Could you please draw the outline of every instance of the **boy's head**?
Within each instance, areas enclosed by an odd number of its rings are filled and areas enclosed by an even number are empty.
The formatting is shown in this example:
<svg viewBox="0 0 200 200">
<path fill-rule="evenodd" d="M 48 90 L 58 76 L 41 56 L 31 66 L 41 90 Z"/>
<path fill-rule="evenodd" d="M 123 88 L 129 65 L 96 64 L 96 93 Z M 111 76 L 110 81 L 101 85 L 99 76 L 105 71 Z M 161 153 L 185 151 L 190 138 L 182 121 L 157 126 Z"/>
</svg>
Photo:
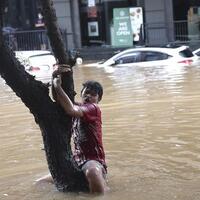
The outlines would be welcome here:
<svg viewBox="0 0 200 200">
<path fill-rule="evenodd" d="M 99 82 L 95 81 L 85 81 L 87 82 L 83 83 L 83 87 L 81 91 L 81 95 L 83 99 L 83 102 L 96 103 L 98 103 L 102 98 L 103 92 L 103 88 L 101 84 Z"/>
</svg>

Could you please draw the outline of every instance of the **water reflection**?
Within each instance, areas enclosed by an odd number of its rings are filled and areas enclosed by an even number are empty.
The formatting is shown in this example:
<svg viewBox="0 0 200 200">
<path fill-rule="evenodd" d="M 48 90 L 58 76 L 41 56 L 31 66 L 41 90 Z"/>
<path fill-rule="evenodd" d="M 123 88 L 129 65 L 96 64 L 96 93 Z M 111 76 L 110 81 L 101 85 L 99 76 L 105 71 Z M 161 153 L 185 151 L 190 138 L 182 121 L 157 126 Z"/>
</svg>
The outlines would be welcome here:
<svg viewBox="0 0 200 200">
<path fill-rule="evenodd" d="M 0 89 L 1 93 L 0 100 L 0 149 L 1 153 L 0 162 L 0 199 L 66 199 L 115 199 L 135 199 L 139 200 L 150 199 L 155 199 L 160 200 L 165 199 L 198 199 L 200 192 L 199 188 L 200 182 L 200 148 L 199 144 L 200 140 L 199 131 L 200 106 L 199 102 L 200 98 L 200 68 L 178 67 L 174 66 L 168 67 L 153 67 L 115 68 L 111 69 L 86 67 L 82 66 L 74 69 L 76 91 L 79 95 L 81 83 L 89 79 L 95 79 L 103 83 L 104 89 L 104 96 L 100 105 L 102 109 L 103 117 L 103 123 L 104 141 L 106 152 L 109 172 L 108 179 L 111 192 L 103 197 L 92 197 L 86 194 L 63 194 L 59 192 L 51 185 L 45 185 L 39 188 L 33 184 L 35 179 L 46 173 L 47 167 L 44 153 L 41 149 L 43 145 L 42 144 L 40 132 L 27 108 L 21 102 L 4 83 L 0 79 Z"/>
</svg>

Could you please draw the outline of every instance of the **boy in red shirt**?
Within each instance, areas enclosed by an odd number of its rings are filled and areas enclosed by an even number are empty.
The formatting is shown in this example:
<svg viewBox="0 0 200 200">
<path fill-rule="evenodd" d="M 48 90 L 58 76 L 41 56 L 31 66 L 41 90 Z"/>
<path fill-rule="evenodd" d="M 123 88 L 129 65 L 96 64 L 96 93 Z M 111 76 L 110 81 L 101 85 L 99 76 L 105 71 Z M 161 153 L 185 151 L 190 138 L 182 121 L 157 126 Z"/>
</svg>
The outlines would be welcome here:
<svg viewBox="0 0 200 200">
<path fill-rule="evenodd" d="M 68 115 L 74 117 L 72 129 L 72 138 L 73 136 L 75 150 L 74 151 L 74 158 L 78 165 L 83 171 L 89 184 L 89 188 L 91 193 L 104 193 L 107 189 L 105 178 L 106 170 L 105 155 L 102 142 L 101 113 L 98 103 L 101 99 L 103 94 L 103 89 L 100 83 L 93 81 L 88 81 L 83 84 L 83 88 L 81 92 L 82 103 L 73 104 L 67 95 L 64 91 L 61 86 L 61 81 L 60 74 L 71 70 L 67 68 L 58 67 L 58 69 L 54 71 L 53 76 L 53 84 L 56 96 L 56 100 L 63 108 Z M 47 176 L 39 180 L 51 180 L 51 176 Z"/>
</svg>

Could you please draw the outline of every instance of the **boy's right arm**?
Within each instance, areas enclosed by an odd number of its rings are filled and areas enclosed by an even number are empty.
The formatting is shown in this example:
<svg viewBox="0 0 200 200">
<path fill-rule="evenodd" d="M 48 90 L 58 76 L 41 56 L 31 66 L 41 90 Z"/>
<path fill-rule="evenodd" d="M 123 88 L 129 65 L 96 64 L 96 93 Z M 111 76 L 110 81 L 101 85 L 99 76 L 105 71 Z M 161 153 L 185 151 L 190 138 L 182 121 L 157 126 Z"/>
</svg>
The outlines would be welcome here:
<svg viewBox="0 0 200 200">
<path fill-rule="evenodd" d="M 83 116 L 83 112 L 82 111 L 79 107 L 79 106 L 73 104 L 69 97 L 68 96 L 64 91 L 61 86 L 61 79 L 59 74 L 57 77 L 53 78 L 53 85 L 56 95 L 56 99 L 60 104 L 63 108 L 67 114 L 73 117 L 81 117 Z"/>
</svg>

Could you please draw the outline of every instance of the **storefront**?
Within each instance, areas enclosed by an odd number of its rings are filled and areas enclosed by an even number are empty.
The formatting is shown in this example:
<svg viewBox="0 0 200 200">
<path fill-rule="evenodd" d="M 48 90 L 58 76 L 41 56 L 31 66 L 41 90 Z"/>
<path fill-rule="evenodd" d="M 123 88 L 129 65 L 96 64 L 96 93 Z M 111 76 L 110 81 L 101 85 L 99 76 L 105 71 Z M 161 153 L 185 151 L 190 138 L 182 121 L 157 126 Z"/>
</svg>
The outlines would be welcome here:
<svg viewBox="0 0 200 200">
<path fill-rule="evenodd" d="M 115 24 L 118 23 L 114 21 L 115 19 L 113 16 L 115 10 L 117 14 L 116 8 L 117 9 L 124 9 L 124 14 L 126 14 L 128 8 L 137 7 L 139 2 L 140 1 L 132 0 L 111 0 L 81 0 L 79 1 L 80 11 L 80 22 L 81 26 L 82 44 L 83 46 L 100 45 L 110 45 L 115 44 L 114 41 L 114 35 L 113 30 L 114 32 Z M 131 44 L 133 43 L 133 37 L 132 33 L 130 33 L 131 41 L 132 39 Z M 124 29 L 128 28 L 129 30 L 128 24 Z M 121 22 L 123 23 L 123 19 Z M 126 31 L 125 29 L 124 32 Z"/>
<path fill-rule="evenodd" d="M 67 48 L 80 48 L 86 46 L 95 46 L 128 47 L 136 44 L 157 45 L 161 45 L 176 41 L 200 40 L 200 0 L 61 0 L 53 0 L 57 15 L 59 25 L 62 30 L 66 30 L 67 36 Z M 42 20 L 40 0 L 8 0 L 5 11 L 4 22 L 4 26 L 15 28 L 19 30 L 23 30 L 44 29 L 44 24 Z"/>
<path fill-rule="evenodd" d="M 185 0 L 174 0 L 173 3 L 174 17 L 176 32 L 176 40 L 188 40 L 190 41 L 197 40 L 195 41 L 200 40 L 200 1 L 198 0 L 189 0 L 191 1 Z"/>
<path fill-rule="evenodd" d="M 130 46 L 136 44 L 160 45 L 181 40 L 181 41 L 199 39 L 200 19 L 200 0 L 171 0 L 173 1 L 165 0 L 88 0 L 79 0 L 81 35 L 82 46 L 96 46 L 100 45 L 119 46 Z"/>
</svg>

